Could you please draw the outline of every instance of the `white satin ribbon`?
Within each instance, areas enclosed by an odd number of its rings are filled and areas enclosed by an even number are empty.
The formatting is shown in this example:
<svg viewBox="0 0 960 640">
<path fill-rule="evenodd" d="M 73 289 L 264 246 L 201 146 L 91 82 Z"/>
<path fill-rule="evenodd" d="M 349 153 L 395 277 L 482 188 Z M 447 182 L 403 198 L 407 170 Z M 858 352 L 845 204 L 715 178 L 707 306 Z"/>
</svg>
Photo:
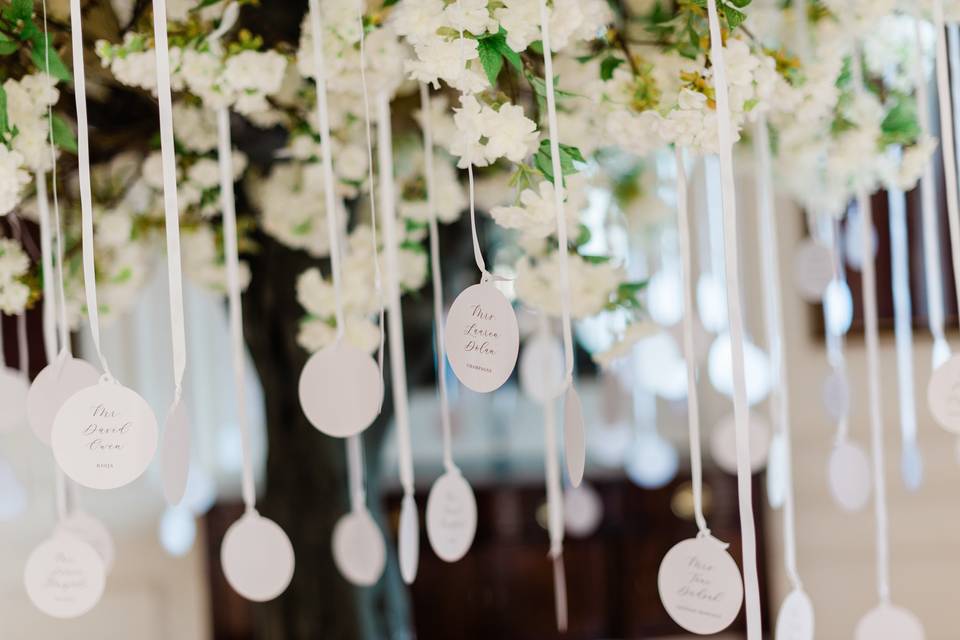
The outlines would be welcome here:
<svg viewBox="0 0 960 640">
<path fill-rule="evenodd" d="M 414 474 L 410 432 L 406 374 L 401 307 L 401 295 L 398 277 L 398 238 L 394 189 L 390 108 L 390 97 L 384 91 L 377 94 L 378 125 L 377 129 L 380 184 L 380 207 L 384 236 L 386 272 L 386 300 L 388 307 L 387 319 L 388 323 L 391 373 L 395 420 L 397 429 L 398 462 L 401 483 L 405 496 L 414 496 Z"/>
<path fill-rule="evenodd" d="M 733 381 L 734 385 L 733 404 L 736 428 L 737 471 L 747 628 L 748 640 L 761 640 L 762 631 L 757 560 L 756 532 L 752 504 L 752 473 L 750 464 L 749 409 L 746 392 L 744 357 L 744 332 L 737 258 L 737 212 L 732 151 L 731 115 L 721 32 L 718 17 L 716 0 L 707 0 L 710 33 L 711 59 L 713 65 L 717 107 L 719 150 L 722 185 L 724 252 L 726 272 L 727 304 L 732 353 Z"/>
<path fill-rule="evenodd" d="M 554 203 L 557 231 L 557 240 L 559 256 L 561 295 L 561 304 L 566 384 L 572 384 L 572 379 L 574 360 L 571 323 L 568 243 L 565 207 L 564 181 L 559 150 L 559 130 L 556 107 L 552 55 L 549 22 L 550 17 L 545 0 L 539 0 L 539 5 L 544 63 L 548 125 L 554 186 Z"/>
<path fill-rule="evenodd" d="M 936 360 L 938 354 L 948 354 L 949 350 L 944 334 L 944 306 L 941 257 L 940 253 L 938 211 L 935 192 L 936 188 L 932 159 L 925 163 L 920 183 L 923 244 L 923 255 L 928 321 L 930 331 L 935 343 L 933 369 L 942 364 Z M 922 22 L 920 18 L 918 5 L 914 4 L 913 11 L 915 34 L 915 53 L 918 62 L 915 66 L 915 80 L 918 120 L 922 135 L 931 131 L 930 112 L 930 99 L 924 61 L 925 57 L 922 42 Z"/>
<path fill-rule="evenodd" d="M 431 274 L 432 280 L 435 344 L 437 351 L 437 368 L 444 467 L 448 472 L 457 470 L 452 453 L 452 435 L 450 411 L 446 378 L 446 356 L 444 334 L 443 305 L 444 306 L 440 262 L 439 235 L 435 204 L 435 187 L 433 133 L 431 103 L 428 85 L 420 83 L 421 110 L 424 114 L 423 123 L 424 169 L 427 192 Z"/>
<path fill-rule="evenodd" d="M 863 187 L 857 190 L 856 201 L 861 223 L 860 234 L 862 261 L 861 269 L 867 372 L 874 492 L 877 582 L 878 597 L 885 604 L 890 600 L 889 541 L 885 475 L 885 455 L 884 451 L 878 327 L 878 318 L 872 210 L 869 196 Z M 858 48 L 853 54 L 852 71 L 855 93 L 864 92 L 860 52 Z"/>
<path fill-rule="evenodd" d="M 238 242 L 236 218 L 229 111 L 225 108 L 217 109 L 218 143 L 218 157 L 221 205 L 223 218 L 224 251 L 226 266 L 229 322 L 230 326 L 233 370 L 238 424 L 241 436 L 242 460 L 242 495 L 247 513 L 255 510 L 256 493 L 252 454 L 252 445 L 247 412 L 246 392 L 245 357 L 239 270 Z"/>
<path fill-rule="evenodd" d="M 765 315 L 774 382 L 770 400 L 773 417 L 784 442 L 785 456 L 785 488 L 783 508 L 784 568 L 793 589 L 798 590 L 802 587 L 797 567 L 796 544 L 795 508 L 792 465 L 792 442 L 789 403 L 789 384 L 784 341 L 785 328 L 781 296 L 781 283 L 780 268 L 777 248 L 779 240 L 776 217 L 774 184 L 769 133 L 766 117 L 760 116 L 755 126 L 755 147 L 757 171 L 757 201 L 761 234 L 762 271 L 764 294 L 766 300 Z"/>
<path fill-rule="evenodd" d="M 960 300 L 960 196 L 958 196 L 957 165 L 953 120 L 953 115 L 950 92 L 950 80 L 948 72 L 948 58 L 944 19 L 943 0 L 934 0 L 934 28 L 936 35 L 936 77 L 940 112 L 942 157 L 946 188 L 947 211 L 950 231 L 954 280 L 959 302 Z"/>
<path fill-rule="evenodd" d="M 81 205 L 82 250 L 84 283 L 88 320 L 96 352 L 107 380 L 114 380 L 101 347 L 99 315 L 96 287 L 94 227 L 89 154 L 88 123 L 85 84 L 84 51 L 82 24 L 82 13 L 80 0 L 70 0 L 71 34 L 75 99 L 76 103 L 79 188 Z"/>
<path fill-rule="evenodd" d="M 174 396 L 170 411 L 179 403 L 182 392 L 182 384 L 186 363 L 186 347 L 183 302 L 178 200 L 177 193 L 176 164 L 170 79 L 170 69 L 166 9 L 166 0 L 153 0 L 154 30 L 158 102 L 159 107 L 161 155 L 167 253 L 168 289 L 171 324 L 172 349 L 174 376 Z"/>
<path fill-rule="evenodd" d="M 694 300 L 694 278 L 691 247 L 692 241 L 689 219 L 688 194 L 688 184 L 683 149 L 677 145 L 674 152 L 676 172 L 678 240 L 682 263 L 682 278 L 684 298 L 683 331 L 683 340 L 687 379 L 687 406 L 691 475 L 695 519 L 701 537 L 710 534 L 703 510 L 703 499 L 701 432 L 699 420 L 699 406 L 697 380 L 697 364 L 694 343 L 694 322 L 696 311 Z"/>
</svg>

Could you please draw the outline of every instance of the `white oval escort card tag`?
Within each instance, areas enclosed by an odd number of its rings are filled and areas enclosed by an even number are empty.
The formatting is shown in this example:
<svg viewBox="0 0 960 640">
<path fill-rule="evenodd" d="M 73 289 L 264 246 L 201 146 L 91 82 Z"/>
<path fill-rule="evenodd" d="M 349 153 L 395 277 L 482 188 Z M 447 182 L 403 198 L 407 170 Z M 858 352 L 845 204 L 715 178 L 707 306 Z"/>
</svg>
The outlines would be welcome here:
<svg viewBox="0 0 960 640">
<path fill-rule="evenodd" d="M 341 574 L 351 583 L 358 586 L 372 586 L 378 581 L 384 571 L 386 559 L 386 550 L 384 538 L 377 524 L 366 510 L 348 513 L 339 520 L 334 529 L 332 541 L 332 550 L 335 563 Z"/>
<path fill-rule="evenodd" d="M 50 447 L 51 433 L 55 416 L 66 400 L 79 391 L 97 384 L 100 375 L 96 368 L 82 359 L 67 357 L 61 362 L 59 358 L 42 369 L 31 384 L 27 398 L 27 417 L 31 428 L 39 440 Z"/>
<path fill-rule="evenodd" d="M 288 537 L 281 527 L 271 520 L 253 511 L 246 513 L 227 530 L 221 548 L 221 562 L 225 577 L 232 588 L 242 597 L 255 602 L 264 602 L 274 599 L 285 591 L 293 577 L 295 562 L 293 547 Z"/>
<path fill-rule="evenodd" d="M 179 504 L 183 497 L 186 488 L 190 463 L 190 431 L 188 418 L 184 402 L 179 401 L 167 417 L 162 438 L 161 453 L 161 473 L 164 497 L 168 504 L 174 506 Z"/>
<path fill-rule="evenodd" d="M 925 633 L 921 622 L 914 614 L 907 610 L 891 604 L 881 604 L 869 612 L 860 620 L 855 629 L 854 640 L 924 640 Z"/>
<path fill-rule="evenodd" d="M 779 510 L 785 502 L 788 482 L 788 469 L 789 463 L 787 455 L 787 442 L 784 434 L 778 432 L 774 436 L 770 444 L 767 463 L 766 484 L 768 503 L 772 509 Z"/>
<path fill-rule="evenodd" d="M 33 604 L 43 613 L 56 618 L 73 618 L 81 616 L 94 608 L 101 598 L 105 587 L 105 571 L 102 559 L 90 545 L 71 535 L 58 533 L 39 545 L 28 558 L 24 572 L 24 582 L 27 594 Z"/>
<path fill-rule="evenodd" d="M 27 412 L 28 384 L 21 372 L 7 367 L 0 367 L 0 406 L 2 410 L 0 414 L 0 433 L 20 427 L 26 420 Z"/>
<path fill-rule="evenodd" d="M 674 546 L 665 556 L 660 566 L 658 577 L 659 593 L 665 609 L 674 621 L 689 632 L 704 635 L 717 633 L 728 627 L 738 615 L 743 601 L 743 585 L 739 569 L 736 563 L 720 542 L 709 536 L 684 540 Z"/>
<path fill-rule="evenodd" d="M 519 369 L 519 378 L 521 389 L 528 398 L 540 403 L 546 403 L 556 398 L 564 389 L 564 359 L 562 343 L 551 335 L 539 333 L 527 341 L 520 356 Z"/>
<path fill-rule="evenodd" d="M 583 480 L 585 465 L 586 450 L 584 420 L 581 401 L 573 385 L 571 383 L 566 391 L 564 403 L 564 446 L 566 466 L 572 487 L 578 487 Z"/>
<path fill-rule="evenodd" d="M 406 584 L 413 584 L 417 574 L 419 561 L 419 541 L 420 543 L 418 512 L 413 495 L 405 495 L 402 501 L 398 535 L 398 553 L 401 576 Z"/>
<path fill-rule="evenodd" d="M 848 511 L 859 511 L 865 507 L 871 495 L 871 476 L 870 461 L 865 451 L 859 445 L 849 442 L 844 442 L 837 445 L 831 454 L 828 465 L 828 476 L 831 495 L 839 506 Z"/>
<path fill-rule="evenodd" d="M 801 297 L 810 302 L 819 302 L 823 294 L 833 277 L 834 261 L 831 249 L 815 241 L 809 239 L 801 242 L 794 256 L 794 280 Z"/>
<path fill-rule="evenodd" d="M 844 371 L 840 370 L 833 370 L 824 381 L 822 392 L 824 407 L 828 415 L 833 421 L 838 422 L 846 418 L 849 414 L 851 400 L 850 386 L 849 381 Z"/>
<path fill-rule="evenodd" d="M 475 535 L 477 523 L 477 507 L 474 494 L 469 484 L 459 471 L 447 471 L 435 481 L 430 491 L 426 507 L 426 525 L 428 539 L 432 548 L 438 557 L 447 562 L 455 562 L 463 558 L 471 546 Z"/>
<path fill-rule="evenodd" d="M 484 393 L 493 391 L 503 385 L 512 373 L 516 365 L 519 349 L 519 328 L 515 311 L 504 295 L 492 283 L 484 282 L 465 289 L 454 301 L 450 308 L 445 327 L 445 343 L 448 360 L 457 378 L 467 387 L 474 391 Z"/>
<path fill-rule="evenodd" d="M 731 474 L 737 474 L 736 429 L 734 415 L 727 415 L 714 428 L 710 436 L 710 451 L 714 461 L 725 472 Z M 768 423 L 759 415 L 751 411 L 749 419 L 750 462 L 751 472 L 756 473 L 763 469 L 767 461 L 770 446 L 771 432 Z"/>
<path fill-rule="evenodd" d="M 563 502 L 563 514 L 565 530 L 569 535 L 579 538 L 585 538 L 591 536 L 598 528 L 602 522 L 604 509 L 602 499 L 595 489 L 588 483 L 584 483 L 576 488 L 568 488 L 564 491 Z"/>
<path fill-rule="evenodd" d="M 808 596 L 801 590 L 795 589 L 787 597 L 782 604 L 777 618 L 775 640 L 814 640 L 814 612 L 812 604 Z"/>
<path fill-rule="evenodd" d="M 960 355 L 954 355 L 934 371 L 928 384 L 927 393 L 928 404 L 933 417 L 940 426 L 948 431 L 955 433 L 960 433 Z"/>
<path fill-rule="evenodd" d="M 114 563 L 115 549 L 112 537 L 105 525 L 98 519 L 84 511 L 76 510 L 67 517 L 59 522 L 56 527 L 56 532 L 68 534 L 73 536 L 90 545 L 97 553 L 103 562 L 104 570 L 108 575 L 111 571 Z"/>
<path fill-rule="evenodd" d="M 54 455 L 61 469 L 73 480 L 83 486 L 95 489 L 112 489 L 132 483 L 147 469 L 157 448 L 157 423 L 153 412 L 144 399 L 135 392 L 117 383 L 103 382 L 74 393 L 56 413 L 51 438 Z"/>
<path fill-rule="evenodd" d="M 358 434 L 370 426 L 380 412 L 383 394 L 383 387 L 377 362 L 367 353 L 341 340 L 313 354 L 306 363 L 299 379 L 299 398 L 304 413 L 313 426 L 327 435 L 343 438 Z"/>
</svg>

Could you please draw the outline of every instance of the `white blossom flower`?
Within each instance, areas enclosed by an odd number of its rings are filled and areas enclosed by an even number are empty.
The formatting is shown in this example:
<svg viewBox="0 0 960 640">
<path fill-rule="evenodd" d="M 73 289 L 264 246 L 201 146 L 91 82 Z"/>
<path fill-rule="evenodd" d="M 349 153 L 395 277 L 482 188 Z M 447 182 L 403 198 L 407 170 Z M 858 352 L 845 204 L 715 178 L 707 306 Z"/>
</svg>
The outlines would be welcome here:
<svg viewBox="0 0 960 640">
<path fill-rule="evenodd" d="M 483 150 L 488 163 L 492 163 L 504 156 L 512 162 L 521 162 L 532 153 L 537 142 L 536 123 L 525 117 L 522 106 L 505 103 L 496 111 L 488 107 L 483 108 L 481 130 L 483 135 L 487 140 Z"/>
<path fill-rule="evenodd" d="M 12 151 L 0 143 L 0 215 L 4 215 L 10 212 L 19 204 L 22 197 L 22 188 L 31 181 L 30 175 L 24 168 L 24 156 L 17 151 Z"/>
<path fill-rule="evenodd" d="M 579 254 L 571 253 L 568 257 L 570 308 L 571 316 L 578 319 L 599 313 L 610 301 L 617 288 L 624 280 L 625 275 L 622 269 L 607 262 L 597 264 L 586 261 Z M 516 263 L 516 291 L 519 298 L 526 305 L 553 315 L 561 315 L 561 300 L 558 253 L 555 251 L 535 261 L 525 255 Z"/>
</svg>

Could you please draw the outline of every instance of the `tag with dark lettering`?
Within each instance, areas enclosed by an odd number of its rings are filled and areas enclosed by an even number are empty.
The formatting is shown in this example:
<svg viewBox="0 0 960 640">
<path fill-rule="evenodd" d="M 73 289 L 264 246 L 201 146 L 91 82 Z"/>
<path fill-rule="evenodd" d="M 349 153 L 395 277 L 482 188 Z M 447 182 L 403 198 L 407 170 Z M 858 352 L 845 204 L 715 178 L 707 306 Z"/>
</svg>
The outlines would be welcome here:
<svg viewBox="0 0 960 640">
<path fill-rule="evenodd" d="M 33 604 L 42 612 L 55 618 L 74 618 L 89 612 L 99 601 L 105 588 L 105 571 L 102 559 L 90 545 L 71 535 L 64 533 L 55 533 L 52 537 L 39 545 L 28 558 L 24 572 L 24 582 L 27 594 Z"/>
<path fill-rule="evenodd" d="M 689 632 L 704 635 L 717 633 L 727 628 L 739 614 L 743 600 L 743 585 L 739 568 L 722 543 L 710 536 L 704 536 L 683 541 L 674 546 L 666 555 L 661 564 L 658 577 L 659 592 L 665 609 L 674 621 Z"/>
<path fill-rule="evenodd" d="M 51 442 L 55 458 L 64 472 L 78 484 L 95 489 L 112 489 L 134 482 L 146 469 L 152 460 L 157 447 L 158 430 L 155 415 L 143 398 L 135 392 L 117 383 L 103 382 L 79 391 L 66 400 L 54 419 Z"/>
<path fill-rule="evenodd" d="M 448 314 L 445 330 L 445 342 L 448 359 L 455 374 L 464 385 L 475 391 L 484 393 L 496 390 L 510 377 L 516 364 L 519 350 L 519 330 L 515 311 L 504 295 L 492 283 L 480 283 L 464 290 L 453 303 Z"/>
</svg>

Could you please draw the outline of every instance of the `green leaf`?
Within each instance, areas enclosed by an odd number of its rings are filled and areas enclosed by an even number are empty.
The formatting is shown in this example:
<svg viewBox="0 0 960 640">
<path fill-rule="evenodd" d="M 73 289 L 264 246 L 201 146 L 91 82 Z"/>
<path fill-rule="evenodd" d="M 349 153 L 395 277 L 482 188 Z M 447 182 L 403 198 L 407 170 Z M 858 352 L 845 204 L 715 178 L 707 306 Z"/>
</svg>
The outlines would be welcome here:
<svg viewBox="0 0 960 640">
<path fill-rule="evenodd" d="M 479 58 L 490 83 L 495 86 L 500 72 L 503 67 L 503 59 L 502 54 L 498 51 L 490 38 L 478 40 L 478 50 Z"/>
<path fill-rule="evenodd" d="M 732 30 L 736 29 L 746 18 L 745 14 L 734 7 L 727 5 L 723 5 L 722 9 L 729 27 Z"/>
<path fill-rule="evenodd" d="M 41 34 L 40 38 L 35 39 L 31 52 L 31 59 L 38 69 L 47 71 L 53 77 L 65 82 L 70 82 L 72 77 L 70 72 L 48 38 Z M 49 69 L 46 68 L 49 62 Z"/>
<path fill-rule="evenodd" d="M 73 153 L 77 153 L 77 143 L 73 129 L 61 116 L 54 114 L 51 121 L 52 127 L 53 142 L 60 149 Z"/>
<path fill-rule="evenodd" d="M 611 80 L 614 70 L 622 64 L 623 64 L 624 60 L 613 56 L 609 56 L 603 60 L 600 67 L 600 76 L 602 80 L 606 81 Z"/>
<path fill-rule="evenodd" d="M 0 86 L 0 144 L 6 141 L 10 132 L 7 108 L 7 94 L 1 83 Z"/>
<path fill-rule="evenodd" d="M 538 40 L 533 42 L 528 45 L 528 49 L 539 55 L 543 55 L 543 46 L 542 41 Z"/>
<path fill-rule="evenodd" d="M 12 0 L 9 7 L 3 10 L 3 16 L 12 22 L 16 22 L 20 20 L 26 21 L 30 21 L 33 11 L 33 0 Z"/>
<path fill-rule="evenodd" d="M 517 71 L 522 72 L 523 68 L 522 61 L 519 54 L 510 47 L 506 40 L 506 32 L 502 30 L 495 36 L 487 39 L 492 43 L 495 48 Z"/>
<path fill-rule="evenodd" d="M 584 163 L 585 159 L 579 149 L 570 145 L 560 144 L 559 149 L 561 171 L 564 176 L 579 172 L 574 162 Z M 538 150 L 534 157 L 534 163 L 536 167 L 545 178 L 554 183 L 554 179 L 550 139 L 542 141 Z"/>
<path fill-rule="evenodd" d="M 0 55 L 5 56 L 16 52 L 19 48 L 19 43 L 0 33 Z"/>
</svg>

